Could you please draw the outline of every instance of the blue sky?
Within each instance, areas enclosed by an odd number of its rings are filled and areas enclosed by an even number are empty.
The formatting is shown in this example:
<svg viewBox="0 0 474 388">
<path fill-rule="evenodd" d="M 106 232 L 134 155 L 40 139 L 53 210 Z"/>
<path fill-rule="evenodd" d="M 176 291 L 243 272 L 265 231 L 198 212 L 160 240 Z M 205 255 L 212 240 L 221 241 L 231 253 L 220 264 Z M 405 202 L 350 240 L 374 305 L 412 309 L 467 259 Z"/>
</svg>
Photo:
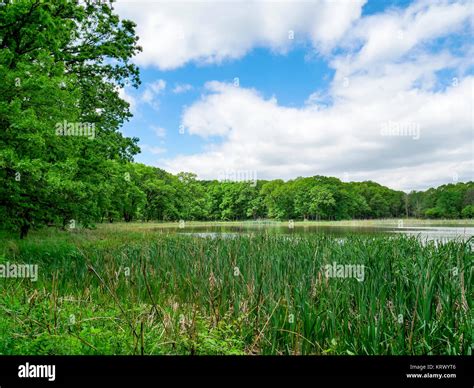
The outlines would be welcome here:
<svg viewBox="0 0 474 388">
<path fill-rule="evenodd" d="M 159 105 L 157 109 L 147 105 L 141 106 L 133 119 L 124 126 L 123 132 L 128 136 L 138 136 L 144 144 L 160 145 L 165 147 L 167 157 L 182 153 L 197 152 L 208 142 L 196 136 L 183 136 L 179 131 L 183 107 L 191 105 L 204 91 L 204 86 L 207 81 L 212 80 L 233 84 L 237 79 L 240 86 L 248 88 L 255 88 L 266 98 L 276 97 L 280 104 L 286 106 L 302 106 L 310 94 L 316 89 L 326 88 L 334 73 L 322 58 L 305 59 L 307 51 L 301 47 L 285 55 L 278 55 L 261 48 L 257 48 L 243 58 L 217 65 L 201 65 L 191 64 L 175 70 L 166 71 L 150 68 L 141 69 L 141 78 L 144 86 L 159 79 L 166 80 L 166 89 L 159 97 Z M 155 154 L 145 151 L 135 159 L 147 164 L 155 164 L 157 159 Z M 154 125 L 166 129 L 166 138 L 158 140 L 153 129 Z M 177 85 L 192 85 L 193 89 L 189 91 L 177 94 L 172 91 Z M 144 88 L 129 92 L 138 99 Z"/>
<path fill-rule="evenodd" d="M 141 70 L 142 85 L 138 90 L 126 88 L 122 95 L 131 103 L 134 116 L 122 129 L 125 135 L 139 137 L 142 150 L 136 161 L 166 169 L 171 172 L 192 171 L 202 178 L 217 178 L 224 171 L 253 171 L 262 179 L 290 179 L 298 176 L 329 175 L 348 180 L 372 180 L 403 190 L 422 189 L 440 184 L 473 179 L 472 86 L 473 82 L 472 43 L 472 4 L 467 1 L 348 1 L 338 0 L 284 3 L 255 2 L 240 7 L 230 2 L 163 2 L 157 1 L 117 2 L 118 13 L 135 21 L 143 52 L 135 59 Z"/>
</svg>

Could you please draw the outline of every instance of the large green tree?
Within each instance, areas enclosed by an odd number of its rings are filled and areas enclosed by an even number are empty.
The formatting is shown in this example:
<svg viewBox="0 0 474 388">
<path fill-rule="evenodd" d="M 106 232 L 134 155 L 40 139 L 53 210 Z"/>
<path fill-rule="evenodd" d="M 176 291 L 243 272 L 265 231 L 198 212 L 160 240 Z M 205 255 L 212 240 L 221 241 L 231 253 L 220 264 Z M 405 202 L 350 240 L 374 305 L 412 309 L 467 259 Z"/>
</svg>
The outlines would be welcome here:
<svg viewBox="0 0 474 388">
<path fill-rule="evenodd" d="M 128 103 L 119 98 L 119 89 L 126 85 L 139 86 L 139 69 L 129 61 L 140 50 L 132 21 L 121 20 L 114 13 L 111 3 L 89 1 L 84 4 L 63 0 L 48 2 L 37 0 L 7 1 L 0 9 L 0 161 L 2 185 L 0 189 L 0 217 L 3 225 L 20 231 L 23 238 L 32 226 L 59 221 L 65 225 L 69 218 L 87 222 L 96 217 L 98 189 L 107 177 L 104 173 L 108 160 L 129 161 L 139 150 L 136 139 L 124 138 L 118 129 L 130 116 Z"/>
</svg>

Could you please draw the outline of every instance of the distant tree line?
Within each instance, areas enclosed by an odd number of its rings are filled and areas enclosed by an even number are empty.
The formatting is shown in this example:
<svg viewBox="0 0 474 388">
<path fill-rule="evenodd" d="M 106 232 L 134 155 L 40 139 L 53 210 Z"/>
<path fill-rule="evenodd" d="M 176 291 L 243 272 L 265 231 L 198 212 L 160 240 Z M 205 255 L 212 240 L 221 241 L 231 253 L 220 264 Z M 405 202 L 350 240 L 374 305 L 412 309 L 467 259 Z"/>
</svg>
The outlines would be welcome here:
<svg viewBox="0 0 474 388">
<path fill-rule="evenodd" d="M 161 169 L 137 163 L 109 160 L 102 163 L 100 170 L 90 169 L 86 174 L 76 165 L 66 173 L 53 174 L 45 180 L 40 180 L 27 173 L 23 176 L 32 192 L 23 191 L 24 196 L 29 198 L 31 202 L 14 203 L 15 197 L 10 197 L 9 209 L 22 209 L 30 214 L 30 219 L 8 219 L 13 214 L 3 207 L 0 221 L 4 228 L 18 227 L 29 221 L 29 227 L 47 225 L 69 228 L 71 222 L 80 223 L 87 227 L 97 222 L 164 221 L 193 220 L 223 221 L 268 219 L 285 220 L 333 220 L 399 218 L 411 217 L 424 218 L 474 218 L 474 182 L 449 184 L 423 191 L 414 191 L 408 194 L 390 189 L 374 182 L 343 182 L 336 178 L 319 176 L 300 178 L 287 181 L 279 180 L 259 180 L 255 182 L 234 182 L 197 180 L 195 174 L 187 173 L 171 174 Z M 43 192 L 49 194 L 40 197 Z"/>
<path fill-rule="evenodd" d="M 76 215 L 79 219 L 87 217 L 90 222 L 139 221 L 161 221 L 196 220 L 223 221 L 255 219 L 334 220 L 396 218 L 414 217 L 421 218 L 474 218 L 474 182 L 449 184 L 423 191 L 413 191 L 407 194 L 401 191 L 395 191 L 374 182 L 343 182 L 336 178 L 319 176 L 299 178 L 285 182 L 281 180 L 259 180 L 255 182 L 237 182 L 196 180 L 196 174 L 188 173 L 171 174 L 161 169 L 136 163 L 111 163 L 104 179 L 93 184 L 96 193 L 82 196 L 82 211 Z M 70 212 L 64 215 L 66 221 L 74 215 Z"/>
</svg>

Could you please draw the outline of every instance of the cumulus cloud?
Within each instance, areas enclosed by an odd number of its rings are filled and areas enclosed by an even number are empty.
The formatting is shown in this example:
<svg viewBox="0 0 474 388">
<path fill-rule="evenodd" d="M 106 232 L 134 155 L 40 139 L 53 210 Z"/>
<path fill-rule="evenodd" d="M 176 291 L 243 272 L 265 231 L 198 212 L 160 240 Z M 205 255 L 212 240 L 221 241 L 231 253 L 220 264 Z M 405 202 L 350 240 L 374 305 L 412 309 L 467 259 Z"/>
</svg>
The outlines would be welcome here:
<svg viewBox="0 0 474 388">
<path fill-rule="evenodd" d="M 280 53 L 288 51 L 293 45 L 308 41 L 321 52 L 329 52 L 345 34 L 353 22 L 360 17 L 362 7 L 366 0 L 350 0 L 346 1 L 330 0 L 301 1 L 281 0 L 277 2 L 271 1 L 232 1 L 224 0 L 202 1 L 175 1 L 143 0 L 139 2 L 120 0 L 114 5 L 120 16 L 134 20 L 137 24 L 137 33 L 140 38 L 139 44 L 145 49 L 135 59 L 140 66 L 154 66 L 164 70 L 174 69 L 189 62 L 210 63 L 219 63 L 225 60 L 240 58 L 256 47 L 265 47 Z"/>
<path fill-rule="evenodd" d="M 137 105 L 137 102 L 135 98 L 131 94 L 127 93 L 126 89 L 124 88 L 120 88 L 119 87 L 118 92 L 119 97 L 129 103 L 130 107 L 130 111 L 133 113 L 135 113 Z"/>
<path fill-rule="evenodd" d="M 176 84 L 172 91 L 175 94 L 179 94 L 187 92 L 193 89 L 193 86 L 189 84 Z"/>
<path fill-rule="evenodd" d="M 151 128 L 157 137 L 161 138 L 165 138 L 166 136 L 166 132 L 165 128 L 156 126 L 151 126 Z"/>
<path fill-rule="evenodd" d="M 141 149 L 146 151 L 152 154 L 156 155 L 164 153 L 168 152 L 167 151 L 165 148 L 161 147 L 154 146 L 147 144 L 141 144 L 140 147 Z"/>
<path fill-rule="evenodd" d="M 450 87 L 446 91 L 435 96 L 428 92 L 419 91 L 407 94 L 402 102 L 395 96 L 384 102 L 375 100 L 366 103 L 350 100 L 321 110 L 312 106 L 299 109 L 280 106 L 275 99 L 266 100 L 254 90 L 237 88 L 230 84 L 212 83 L 207 85 L 209 94 L 186 110 L 183 116 L 183 123 L 189 133 L 203 137 L 218 136 L 223 139 L 222 143 L 209 146 L 207 152 L 194 155 L 181 156 L 167 161 L 167 168 L 173 171 L 197 171 L 202 178 L 215 178 L 217 173 L 216 166 L 220 169 L 245 169 L 258 171 L 259 178 L 291 178 L 319 174 L 342 177 L 346 173 L 354 180 L 372 179 L 399 189 L 415 189 L 431 183 L 437 179 L 445 182 L 454 179 L 454 171 L 460 179 L 472 178 L 472 124 L 471 118 L 473 77 L 466 77 L 459 85 Z M 418 128 L 419 134 L 401 130 L 383 134 L 384 123 L 403 129 L 406 125 Z M 467 139 L 461 144 L 459 139 Z"/>
<path fill-rule="evenodd" d="M 157 97 L 166 89 L 166 82 L 161 79 L 147 84 L 144 91 L 141 96 L 141 101 L 151 106 L 156 110 L 159 108 L 159 101 Z"/>
<path fill-rule="evenodd" d="M 472 29 L 472 1 L 460 1 L 456 3 L 444 0 L 419 0 L 406 9 L 389 9 L 386 13 L 369 16 L 359 20 L 351 31 L 341 40 L 340 45 L 349 49 L 349 53 L 334 58 L 333 66 L 339 71 L 335 78 L 345 77 L 352 73 L 369 71 L 393 62 L 398 63 L 407 54 L 414 56 L 422 54 L 426 48 L 425 44 L 432 42 L 436 39 L 447 35 L 465 30 Z"/>
<path fill-rule="evenodd" d="M 474 77 L 464 71 L 472 65 L 468 51 L 453 53 L 447 45 L 433 48 L 430 44 L 442 37 L 472 28 L 469 1 L 453 3 L 441 1 L 419 1 L 404 10 L 394 9 L 358 20 L 346 33 L 336 34 L 341 51 L 331 56 L 330 65 L 336 72 L 328 90 L 316 90 L 300 108 L 282 106 L 275 98 L 266 99 L 257 91 L 215 81 L 205 84 L 206 91 L 202 98 L 183 110 L 182 123 L 189 134 L 208 139 L 209 143 L 205 151 L 194 155 L 182 155 L 165 161 L 165 168 L 174 171 L 195 171 L 202 178 L 214 178 L 220 169 L 257 170 L 259 178 L 289 178 L 319 174 L 343 177 L 347 176 L 352 180 L 371 179 L 395 188 L 406 190 L 420 189 L 439 184 L 473 179 L 473 99 Z M 454 80 L 439 79 L 439 72 L 452 70 L 456 75 Z M 321 46 L 335 40 L 321 38 L 321 32 L 317 35 Z"/>
</svg>

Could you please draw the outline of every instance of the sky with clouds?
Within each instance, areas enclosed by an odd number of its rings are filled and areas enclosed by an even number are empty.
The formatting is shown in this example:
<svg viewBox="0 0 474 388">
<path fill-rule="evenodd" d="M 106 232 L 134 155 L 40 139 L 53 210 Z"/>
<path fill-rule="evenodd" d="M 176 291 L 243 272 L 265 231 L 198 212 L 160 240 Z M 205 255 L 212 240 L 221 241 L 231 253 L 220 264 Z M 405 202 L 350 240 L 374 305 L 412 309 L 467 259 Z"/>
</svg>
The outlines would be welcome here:
<svg viewBox="0 0 474 388">
<path fill-rule="evenodd" d="M 217 179 L 224 172 L 251 172 L 261 179 L 290 179 L 300 176 L 327 175 L 350 181 L 372 180 L 393 188 L 407 191 L 418 190 L 453 182 L 474 180 L 474 48 L 473 43 L 474 1 L 423 0 L 413 1 L 349 0 L 261 1 L 202 1 L 118 0 L 114 7 L 120 16 L 135 21 L 143 50 L 134 60 L 141 70 L 142 84 L 139 89 L 125 88 L 120 93 L 130 104 L 134 117 L 121 129 L 125 135 L 139 137 L 142 151 L 134 160 L 175 173 L 182 171 L 193 172 L 203 179 Z"/>
</svg>

